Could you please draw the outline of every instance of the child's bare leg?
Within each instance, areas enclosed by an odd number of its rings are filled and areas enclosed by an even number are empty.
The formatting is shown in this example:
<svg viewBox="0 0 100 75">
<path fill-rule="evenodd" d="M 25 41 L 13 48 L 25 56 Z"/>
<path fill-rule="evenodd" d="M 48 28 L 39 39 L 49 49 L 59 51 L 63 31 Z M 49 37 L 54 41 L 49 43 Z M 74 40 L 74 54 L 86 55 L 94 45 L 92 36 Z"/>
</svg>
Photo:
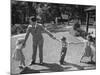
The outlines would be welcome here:
<svg viewBox="0 0 100 75">
<path fill-rule="evenodd" d="M 84 55 L 83 55 L 80 60 L 81 63 L 84 56 L 85 57 Z"/>
<path fill-rule="evenodd" d="M 20 69 L 23 69 L 22 63 L 23 65 L 22 61 L 20 61 L 19 66 Z"/>
<path fill-rule="evenodd" d="M 25 66 L 25 62 L 26 61 L 22 60 L 21 59 L 20 66 Z"/>
<path fill-rule="evenodd" d="M 93 55 L 91 55 L 91 62 L 93 62 Z"/>
<path fill-rule="evenodd" d="M 25 60 L 22 60 L 22 63 L 24 67 L 25 65 Z"/>
<path fill-rule="evenodd" d="M 22 69 L 24 68 L 25 64 L 24 60 L 20 61 L 20 63 L 19 68 Z"/>
<path fill-rule="evenodd" d="M 20 61 L 20 65 L 18 66 L 22 66 L 23 62 L 22 64 L 22 61 Z"/>
</svg>

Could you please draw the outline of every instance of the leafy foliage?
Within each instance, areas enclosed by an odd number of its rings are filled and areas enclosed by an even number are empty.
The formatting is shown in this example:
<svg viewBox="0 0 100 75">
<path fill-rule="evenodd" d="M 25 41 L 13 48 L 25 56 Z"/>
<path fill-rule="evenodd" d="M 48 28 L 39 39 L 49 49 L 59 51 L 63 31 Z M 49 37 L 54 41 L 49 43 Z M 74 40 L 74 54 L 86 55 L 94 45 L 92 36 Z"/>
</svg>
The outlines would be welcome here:
<svg viewBox="0 0 100 75">
<path fill-rule="evenodd" d="M 34 16 L 39 15 L 42 19 L 43 22 L 47 22 L 54 21 L 56 17 L 60 17 L 62 20 L 62 14 L 65 14 L 69 16 L 68 20 L 69 18 L 69 20 L 73 19 L 77 17 L 81 19 L 82 20 L 84 20 L 86 15 L 85 14 L 84 10 L 86 7 L 87 6 L 77 5 L 63 4 L 49 3 L 31 2 L 16 1 L 13 1 L 11 4 L 11 12 L 12 20 L 12 24 L 23 24 L 28 23 L 28 20 L 30 16 Z"/>
</svg>

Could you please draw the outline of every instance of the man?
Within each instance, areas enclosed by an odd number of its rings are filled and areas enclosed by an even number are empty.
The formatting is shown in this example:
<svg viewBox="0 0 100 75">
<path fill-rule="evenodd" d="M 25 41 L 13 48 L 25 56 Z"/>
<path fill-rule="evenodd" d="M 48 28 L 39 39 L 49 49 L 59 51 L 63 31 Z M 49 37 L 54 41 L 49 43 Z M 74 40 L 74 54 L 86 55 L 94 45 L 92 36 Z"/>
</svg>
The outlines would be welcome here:
<svg viewBox="0 0 100 75">
<path fill-rule="evenodd" d="M 25 38 L 25 40 L 23 44 L 24 47 L 25 45 L 27 40 L 30 33 L 31 33 L 33 41 L 33 50 L 32 61 L 30 65 L 31 65 L 35 64 L 37 49 L 38 46 L 39 48 L 39 52 L 40 64 L 44 63 L 43 62 L 43 44 L 44 40 L 42 34 L 44 32 L 48 34 L 51 38 L 56 39 L 46 28 L 43 27 L 45 26 L 41 26 L 43 25 L 36 22 L 36 18 L 35 17 L 31 17 L 30 20 L 30 25 L 28 26 Z"/>
</svg>

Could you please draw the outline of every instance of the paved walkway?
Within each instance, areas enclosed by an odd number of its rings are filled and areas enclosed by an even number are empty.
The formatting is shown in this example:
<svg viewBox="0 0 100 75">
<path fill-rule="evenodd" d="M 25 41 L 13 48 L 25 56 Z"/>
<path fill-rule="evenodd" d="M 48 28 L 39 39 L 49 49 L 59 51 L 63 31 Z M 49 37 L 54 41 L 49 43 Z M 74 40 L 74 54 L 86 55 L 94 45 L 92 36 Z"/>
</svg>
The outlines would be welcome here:
<svg viewBox="0 0 100 75">
<path fill-rule="evenodd" d="M 61 39 L 63 35 L 64 36 L 66 37 L 68 42 L 80 43 L 81 44 L 72 44 L 68 46 L 68 50 L 65 58 L 66 63 L 67 64 L 63 66 L 59 64 L 60 55 L 61 49 L 61 43 L 58 42 L 50 38 L 47 34 L 43 34 L 44 40 L 44 49 L 43 47 L 44 52 L 43 50 L 44 63 L 43 65 L 35 64 L 37 65 L 27 66 L 29 65 L 31 61 L 32 51 L 32 39 L 31 39 L 32 37 L 31 34 L 27 41 L 26 47 L 23 51 L 23 52 L 25 56 L 26 60 L 25 62 L 27 67 L 23 70 L 18 69 L 18 62 L 16 62 L 13 60 L 11 60 L 12 64 L 10 65 L 12 66 L 11 69 L 13 74 L 20 73 L 33 73 L 48 72 L 58 72 L 62 71 L 77 70 L 91 69 L 95 69 L 95 65 L 91 65 L 82 63 L 80 63 L 80 59 L 84 51 L 84 42 L 82 43 L 79 42 L 82 42 L 83 41 L 75 37 L 68 32 L 60 32 L 58 33 L 52 33 L 59 39 Z M 11 53 L 12 55 L 15 47 L 15 42 L 17 38 L 21 38 L 24 37 L 25 34 L 17 36 L 11 38 Z M 37 54 L 37 58 L 36 62 L 38 63 L 39 62 L 38 53 Z M 86 59 L 83 60 L 90 60 L 86 58 Z"/>
</svg>

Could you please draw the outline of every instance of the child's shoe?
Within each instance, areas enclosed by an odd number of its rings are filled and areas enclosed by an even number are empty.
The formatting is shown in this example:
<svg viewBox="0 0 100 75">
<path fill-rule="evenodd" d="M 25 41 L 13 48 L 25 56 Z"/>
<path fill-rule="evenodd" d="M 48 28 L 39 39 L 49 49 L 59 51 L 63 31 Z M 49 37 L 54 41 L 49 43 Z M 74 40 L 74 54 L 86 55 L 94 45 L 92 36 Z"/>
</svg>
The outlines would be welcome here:
<svg viewBox="0 0 100 75">
<path fill-rule="evenodd" d="M 19 69 L 24 69 L 26 67 L 24 66 L 19 66 Z"/>
<path fill-rule="evenodd" d="M 66 65 L 66 62 L 65 61 L 63 62 L 60 61 L 61 66 L 62 65 Z"/>
</svg>

